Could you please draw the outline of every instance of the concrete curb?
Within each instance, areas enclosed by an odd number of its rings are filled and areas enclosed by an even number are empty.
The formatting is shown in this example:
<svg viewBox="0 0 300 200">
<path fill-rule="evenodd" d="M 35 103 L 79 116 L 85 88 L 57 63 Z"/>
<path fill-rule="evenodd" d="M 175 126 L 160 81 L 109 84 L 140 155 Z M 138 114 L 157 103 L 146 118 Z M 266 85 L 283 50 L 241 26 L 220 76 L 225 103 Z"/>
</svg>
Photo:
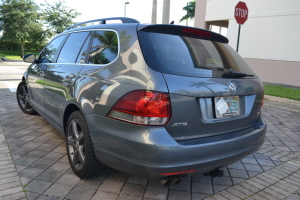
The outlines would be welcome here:
<svg viewBox="0 0 300 200">
<path fill-rule="evenodd" d="M 25 62 L 22 60 L 11 60 L 4 58 L 0 57 L 0 61 L 3 62 L 14 62 L 12 63 L 19 62 Z"/>
<path fill-rule="evenodd" d="M 283 98 L 273 96 L 265 95 L 264 96 L 265 100 L 267 101 L 271 101 L 279 103 L 288 104 L 286 105 L 294 106 L 300 109 L 300 101 Z"/>
<path fill-rule="evenodd" d="M 23 61 L 0 61 L 0 66 L 28 66 L 32 63 L 26 63 Z"/>
</svg>

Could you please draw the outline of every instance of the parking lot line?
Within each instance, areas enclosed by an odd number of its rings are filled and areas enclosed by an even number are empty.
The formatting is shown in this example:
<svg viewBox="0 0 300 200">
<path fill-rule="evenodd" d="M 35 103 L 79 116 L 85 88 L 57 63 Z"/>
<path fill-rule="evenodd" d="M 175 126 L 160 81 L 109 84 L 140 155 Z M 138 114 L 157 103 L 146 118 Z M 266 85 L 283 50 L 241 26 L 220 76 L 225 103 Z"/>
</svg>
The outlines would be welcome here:
<svg viewBox="0 0 300 200">
<path fill-rule="evenodd" d="M 17 85 L 13 82 L 8 81 L 4 81 L 4 82 L 8 88 L 11 92 L 16 92 L 17 88 Z"/>
</svg>

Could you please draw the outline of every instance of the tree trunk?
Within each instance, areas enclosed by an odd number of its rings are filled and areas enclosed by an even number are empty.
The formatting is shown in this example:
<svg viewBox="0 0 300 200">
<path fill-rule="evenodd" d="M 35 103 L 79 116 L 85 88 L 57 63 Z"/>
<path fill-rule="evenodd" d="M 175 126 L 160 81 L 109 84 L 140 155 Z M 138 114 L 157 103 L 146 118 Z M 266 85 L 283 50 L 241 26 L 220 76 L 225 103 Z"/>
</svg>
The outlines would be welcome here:
<svg viewBox="0 0 300 200">
<path fill-rule="evenodd" d="M 94 57 L 100 54 L 106 49 L 108 48 L 108 45 L 96 45 L 98 46 L 91 47 L 91 49 L 94 48 L 98 47 L 98 50 L 97 50 L 89 55 L 89 61 L 93 59 L 94 59 Z"/>
<path fill-rule="evenodd" d="M 21 41 L 21 50 L 20 55 L 21 53 L 21 58 L 25 57 L 24 56 L 24 41 Z"/>
<path fill-rule="evenodd" d="M 157 0 L 153 0 L 152 13 L 152 18 L 151 23 L 152 23 L 156 24 L 157 22 Z"/>
<path fill-rule="evenodd" d="M 190 18 L 187 18 L 186 21 L 186 26 L 188 26 L 188 19 Z M 187 5 L 188 7 L 188 2 Z M 187 13 L 188 15 L 188 10 Z"/>
<path fill-rule="evenodd" d="M 168 24 L 170 23 L 169 19 L 170 11 L 170 1 L 172 0 L 164 0 L 163 5 L 163 9 L 162 20 L 162 24 Z"/>
</svg>

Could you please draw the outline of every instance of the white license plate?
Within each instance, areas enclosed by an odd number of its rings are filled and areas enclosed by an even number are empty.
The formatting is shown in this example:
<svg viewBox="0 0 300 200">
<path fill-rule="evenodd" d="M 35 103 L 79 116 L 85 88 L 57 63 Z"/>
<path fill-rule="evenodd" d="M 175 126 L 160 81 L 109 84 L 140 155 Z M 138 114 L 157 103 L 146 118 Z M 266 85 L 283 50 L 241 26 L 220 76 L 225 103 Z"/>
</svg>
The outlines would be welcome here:
<svg viewBox="0 0 300 200">
<path fill-rule="evenodd" d="M 215 97 L 215 109 L 216 117 L 218 118 L 222 118 L 227 117 L 240 115 L 240 109 L 239 96 L 232 96 L 228 97 Z M 226 104 L 228 105 L 225 105 Z"/>
</svg>

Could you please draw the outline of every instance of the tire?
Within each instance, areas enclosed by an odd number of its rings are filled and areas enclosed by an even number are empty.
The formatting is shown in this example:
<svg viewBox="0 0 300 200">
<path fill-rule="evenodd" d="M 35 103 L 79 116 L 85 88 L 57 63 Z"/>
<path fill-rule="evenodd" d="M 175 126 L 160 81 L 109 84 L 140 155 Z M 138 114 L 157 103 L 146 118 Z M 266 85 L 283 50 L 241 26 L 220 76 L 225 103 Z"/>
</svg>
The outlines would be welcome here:
<svg viewBox="0 0 300 200">
<path fill-rule="evenodd" d="M 73 171 L 78 177 L 82 178 L 86 178 L 95 176 L 101 173 L 104 169 L 104 165 L 100 163 L 97 159 L 95 155 L 93 146 L 87 125 L 85 119 L 80 111 L 74 111 L 70 116 L 68 120 L 67 126 L 66 139 L 66 143 L 68 158 L 71 167 Z"/>
<path fill-rule="evenodd" d="M 31 115 L 37 114 L 37 112 L 33 109 L 29 103 L 28 89 L 27 88 L 26 82 L 23 81 L 19 83 L 16 94 L 18 104 L 21 110 L 25 113 Z"/>
</svg>

